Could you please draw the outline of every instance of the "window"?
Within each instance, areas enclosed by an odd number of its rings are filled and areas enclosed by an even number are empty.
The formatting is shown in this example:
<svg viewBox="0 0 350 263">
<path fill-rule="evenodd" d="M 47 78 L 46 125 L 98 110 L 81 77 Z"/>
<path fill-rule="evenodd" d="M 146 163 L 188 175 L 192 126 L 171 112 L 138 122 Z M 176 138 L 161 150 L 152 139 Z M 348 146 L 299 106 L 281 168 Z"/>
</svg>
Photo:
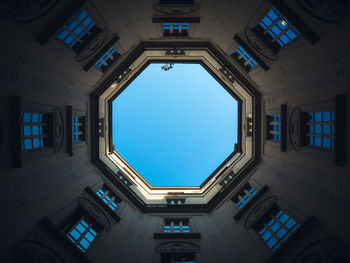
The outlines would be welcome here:
<svg viewBox="0 0 350 263">
<path fill-rule="evenodd" d="M 75 15 L 68 20 L 56 34 L 58 38 L 62 40 L 65 44 L 74 49 L 77 49 L 88 37 L 96 28 L 95 24 L 84 10 L 80 9 Z"/>
<path fill-rule="evenodd" d="M 267 117 L 267 140 L 280 141 L 281 139 L 281 116 L 279 115 L 270 115 L 268 116 Z"/>
<path fill-rule="evenodd" d="M 165 219 L 164 228 L 164 233 L 188 233 L 190 232 L 189 228 L 188 219 Z"/>
<path fill-rule="evenodd" d="M 185 199 L 166 199 L 168 205 L 181 205 L 185 204 Z"/>
<path fill-rule="evenodd" d="M 163 29 L 164 31 L 163 36 L 188 36 L 189 24 L 190 23 L 163 23 Z"/>
<path fill-rule="evenodd" d="M 77 221 L 66 233 L 66 235 L 73 243 L 75 245 L 84 253 L 85 253 L 95 239 L 97 235 L 97 231 L 95 230 L 93 225 L 88 218 L 84 217 L 83 217 Z"/>
<path fill-rule="evenodd" d="M 195 263 L 195 260 L 194 253 L 184 252 L 176 252 L 172 253 L 162 253 L 161 259 L 161 263 Z"/>
<path fill-rule="evenodd" d="M 276 206 L 274 207 L 277 208 L 277 213 L 276 211 L 270 214 L 263 222 L 258 228 L 257 231 L 259 235 L 267 245 L 270 248 L 275 251 L 286 241 L 299 226 L 294 219 L 287 214 Z"/>
<path fill-rule="evenodd" d="M 334 149 L 334 112 L 326 111 L 328 112 L 312 112 L 308 113 L 308 119 L 306 123 L 307 127 L 307 136 L 308 146 L 326 149 Z"/>
<path fill-rule="evenodd" d="M 238 208 L 239 209 L 243 208 L 253 197 L 257 192 L 257 190 L 249 184 L 247 184 L 241 192 L 232 199 L 232 200 Z"/>
<path fill-rule="evenodd" d="M 100 197 L 109 208 L 114 211 L 117 207 L 118 202 L 115 196 L 110 193 L 105 187 L 101 187 L 96 193 L 98 197 Z"/>
<path fill-rule="evenodd" d="M 106 69 L 110 62 L 111 62 L 117 57 L 117 53 L 113 46 L 112 46 L 101 56 L 95 64 L 95 66 L 103 71 Z"/>
<path fill-rule="evenodd" d="M 84 126 L 84 117 L 72 116 L 72 140 L 73 142 L 77 142 L 83 140 L 84 140 L 84 134 L 83 130 Z"/>
<path fill-rule="evenodd" d="M 45 121 L 46 116 L 41 113 L 35 113 L 21 112 L 21 135 L 22 147 L 22 151 L 26 151 L 45 147 L 47 140 L 47 125 Z"/>
<path fill-rule="evenodd" d="M 277 9 L 273 7 L 261 21 L 259 25 L 266 39 L 274 45 L 277 43 L 277 49 L 284 46 L 293 40 L 297 38 L 300 34 L 296 28 L 284 17 L 281 15 Z"/>
<path fill-rule="evenodd" d="M 243 66 L 249 71 L 254 68 L 258 66 L 258 64 L 242 47 L 243 46 L 239 46 L 235 51 L 232 56 L 236 57 Z"/>
</svg>

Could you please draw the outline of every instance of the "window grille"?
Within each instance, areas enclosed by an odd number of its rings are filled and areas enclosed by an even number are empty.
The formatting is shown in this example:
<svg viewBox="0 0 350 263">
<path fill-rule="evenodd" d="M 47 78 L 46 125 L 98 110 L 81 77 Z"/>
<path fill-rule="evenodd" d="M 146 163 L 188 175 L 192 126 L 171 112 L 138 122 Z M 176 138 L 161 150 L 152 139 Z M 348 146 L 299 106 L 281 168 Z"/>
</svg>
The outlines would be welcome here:
<svg viewBox="0 0 350 263">
<path fill-rule="evenodd" d="M 114 211 L 117 207 L 118 202 L 115 196 L 110 193 L 105 187 L 101 187 L 96 193 L 98 197 L 100 197 L 109 208 Z"/>
<path fill-rule="evenodd" d="M 290 42 L 295 39 L 300 35 L 299 31 L 284 17 L 280 13 L 277 9 L 273 7 L 261 21 L 259 25 L 263 31 L 263 33 L 271 43 L 278 43 L 279 47 L 283 47 Z"/>
<path fill-rule="evenodd" d="M 233 56 L 234 56 L 238 59 L 241 64 L 249 70 L 250 70 L 258 66 L 258 63 L 247 53 L 248 52 L 241 47 L 243 46 L 239 46 L 235 51 L 233 54 Z"/>
<path fill-rule="evenodd" d="M 22 151 L 27 151 L 31 150 L 45 147 L 47 142 L 47 125 L 44 119 L 45 119 L 44 114 L 39 113 L 35 113 L 21 112 L 21 135 L 22 147 Z"/>
<path fill-rule="evenodd" d="M 93 225 L 87 218 L 83 217 L 83 218 L 79 219 L 77 223 L 71 228 L 67 231 L 66 235 L 73 243 L 76 246 L 84 253 L 85 253 L 95 239 L 97 235 L 98 234 Z"/>
<path fill-rule="evenodd" d="M 190 231 L 188 221 L 188 219 L 165 219 L 164 228 L 164 233 L 189 233 Z"/>
<path fill-rule="evenodd" d="M 84 42 L 84 41 L 92 32 L 96 28 L 95 24 L 86 12 L 82 9 L 81 9 L 63 25 L 56 34 L 58 38 L 62 40 L 64 43 L 70 47 L 75 48 Z"/>
<path fill-rule="evenodd" d="M 326 111 L 328 112 L 312 112 L 308 113 L 308 119 L 306 123 L 307 127 L 307 136 L 308 146 L 326 149 L 334 149 L 334 112 Z"/>
<path fill-rule="evenodd" d="M 258 233 L 259 235 L 267 245 L 270 248 L 275 252 L 281 245 L 283 243 L 292 235 L 299 226 L 296 221 L 283 211 L 278 208 L 277 212 L 270 214 L 258 229 Z"/>
</svg>

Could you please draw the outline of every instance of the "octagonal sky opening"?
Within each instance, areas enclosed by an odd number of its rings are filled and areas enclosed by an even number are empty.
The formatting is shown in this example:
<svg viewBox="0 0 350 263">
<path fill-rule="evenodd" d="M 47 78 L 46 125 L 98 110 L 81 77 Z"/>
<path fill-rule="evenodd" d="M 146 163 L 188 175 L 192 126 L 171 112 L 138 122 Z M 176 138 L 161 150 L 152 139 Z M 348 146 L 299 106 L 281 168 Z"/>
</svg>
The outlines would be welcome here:
<svg viewBox="0 0 350 263">
<path fill-rule="evenodd" d="M 127 162 L 152 186 L 200 186 L 233 152 L 238 139 L 238 102 L 200 63 L 177 63 L 171 64 L 151 63 L 112 101 L 112 142 L 119 155 Z"/>
</svg>

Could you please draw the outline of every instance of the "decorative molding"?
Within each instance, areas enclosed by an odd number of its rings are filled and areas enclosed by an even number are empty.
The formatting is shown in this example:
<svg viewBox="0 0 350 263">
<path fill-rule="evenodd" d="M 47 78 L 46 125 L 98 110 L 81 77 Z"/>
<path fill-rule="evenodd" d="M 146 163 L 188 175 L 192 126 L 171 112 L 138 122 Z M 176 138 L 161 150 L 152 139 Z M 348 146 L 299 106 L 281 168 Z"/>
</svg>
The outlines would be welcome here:
<svg viewBox="0 0 350 263">
<path fill-rule="evenodd" d="M 233 38 L 239 45 L 241 45 L 244 50 L 252 57 L 253 57 L 256 62 L 266 71 L 270 70 L 269 69 L 269 66 L 259 57 L 255 54 L 255 53 L 245 42 L 245 41 L 236 34 Z M 241 63 L 240 64 L 241 66 Z"/>
<path fill-rule="evenodd" d="M 178 55 L 182 56 L 186 55 L 185 52 L 185 50 L 181 49 L 169 49 L 167 50 L 166 50 L 165 54 L 170 56 L 174 56 Z"/>
<path fill-rule="evenodd" d="M 259 116 L 254 119 L 254 134 L 260 134 L 261 119 L 260 117 L 261 99 L 260 94 L 240 70 L 236 69 L 230 58 L 215 47 L 212 43 L 205 41 L 148 41 L 142 42 L 133 49 L 113 70 L 109 75 L 104 78 L 95 90 L 90 94 L 90 111 L 92 115 L 90 123 L 91 127 L 92 148 L 91 153 L 91 159 L 93 164 L 103 173 L 104 177 L 119 189 L 122 194 L 126 196 L 140 211 L 150 213 L 158 213 L 204 212 L 208 212 L 215 208 L 227 195 L 231 193 L 234 188 L 242 182 L 246 177 L 256 166 L 260 161 L 261 151 L 260 153 L 261 144 L 260 146 L 261 139 L 257 136 L 253 141 L 255 152 L 252 161 L 243 167 L 241 171 L 237 173 L 230 184 L 223 188 L 205 204 L 196 204 L 180 206 L 167 207 L 163 204 L 157 205 L 148 205 L 133 191 L 117 178 L 115 173 L 99 158 L 99 146 L 98 125 L 99 121 L 98 110 L 98 97 L 112 84 L 116 82 L 116 76 L 121 76 L 130 66 L 145 50 L 158 48 L 163 50 L 174 49 L 196 49 L 200 48 L 205 50 L 214 56 L 217 60 L 222 62 L 229 71 L 233 73 L 238 82 L 253 96 L 253 116 Z"/>
<path fill-rule="evenodd" d="M 106 28 L 104 28 L 95 35 L 93 36 L 91 41 L 88 41 L 88 44 L 81 49 L 78 54 L 75 58 L 76 61 L 81 61 L 86 59 L 93 55 L 103 44 L 105 41 L 107 37 L 108 33 L 109 30 Z"/>
<path fill-rule="evenodd" d="M 55 252 L 52 248 L 40 242 L 32 240 L 24 240 L 19 242 L 14 245 L 13 252 L 15 255 L 15 262 L 41 263 L 45 262 L 56 263 L 64 263 L 64 261 L 59 254 Z"/>
<path fill-rule="evenodd" d="M 163 14 L 172 15 L 179 15 L 188 14 L 192 13 L 196 11 L 200 8 L 200 0 L 193 0 L 193 4 L 187 4 L 183 3 L 178 4 L 174 3 L 177 1 L 173 1 L 173 3 L 170 2 L 169 4 L 165 3 L 160 3 L 160 0 L 153 0 L 153 8 L 158 12 Z"/>
<path fill-rule="evenodd" d="M 153 17 L 152 19 L 152 23 L 200 23 L 200 17 Z"/>
<path fill-rule="evenodd" d="M 200 248 L 199 246 L 195 244 L 190 242 L 174 241 L 172 242 L 168 242 L 162 243 L 156 247 L 156 251 L 162 253 L 167 252 L 171 253 L 172 252 L 200 252 Z"/>
<path fill-rule="evenodd" d="M 325 0 L 320 1 L 318 0 L 297 0 L 298 5 L 302 8 L 308 13 L 315 18 L 323 22 L 330 23 L 338 23 L 342 22 L 348 18 L 349 12 L 349 1 Z"/>
<path fill-rule="evenodd" d="M 92 202 L 88 199 L 83 197 L 79 197 L 77 201 L 78 201 L 79 205 L 97 221 L 100 226 L 108 231 L 111 229 L 111 224 L 107 216 L 100 207 L 97 206 Z"/>
<path fill-rule="evenodd" d="M 275 205 L 278 198 L 274 196 L 267 198 L 256 205 L 254 208 L 247 217 L 244 224 L 244 227 L 247 229 L 253 228 L 253 227 L 265 214 L 269 212 L 271 208 Z"/>
<path fill-rule="evenodd" d="M 344 246 L 343 242 L 336 238 L 323 238 L 325 239 L 320 239 L 313 242 L 302 249 L 297 255 L 292 262 L 295 263 L 313 263 L 315 262 L 320 263 L 341 262 L 346 263 L 350 262 L 349 259 L 345 258 L 344 253 L 343 255 Z"/>
<path fill-rule="evenodd" d="M 345 150 L 346 145 L 345 142 L 347 138 L 346 134 L 347 134 L 345 121 L 347 120 L 346 111 L 346 102 L 344 93 L 339 95 L 335 95 L 333 105 L 334 103 L 334 107 L 335 125 L 334 123 L 335 131 L 335 136 L 334 140 L 335 144 L 334 155 L 334 164 L 337 165 L 344 165 L 346 162 L 346 148 Z"/>
<path fill-rule="evenodd" d="M 153 238 L 156 239 L 200 239 L 201 237 L 201 233 L 154 233 L 154 234 Z"/>
<path fill-rule="evenodd" d="M 253 32 L 251 28 L 247 27 L 244 30 L 245 35 L 248 40 L 253 47 L 262 55 L 268 59 L 273 61 L 277 61 L 279 58 L 260 38 Z"/>
<path fill-rule="evenodd" d="M 11 1 L 11 10 L 9 13 L 10 19 L 15 22 L 24 23 L 28 23 L 36 20 L 44 16 L 45 15 L 55 7 L 60 0 L 54 0 L 36 1 L 26 0 L 23 0 L 19 1 Z"/>
<path fill-rule="evenodd" d="M 280 121 L 281 122 L 280 127 L 280 137 L 281 135 L 280 142 L 280 151 L 282 152 L 286 152 L 287 148 L 287 105 L 285 104 L 281 104 Z"/>
<path fill-rule="evenodd" d="M 87 72 L 96 62 L 97 61 L 104 55 L 107 50 L 117 42 L 119 38 L 118 35 L 115 34 L 109 41 L 88 63 L 84 66 L 83 70 Z M 117 61 L 120 56 L 118 52 L 117 53 L 116 57 L 117 56 L 112 62 L 108 64 L 108 68 L 104 69 L 103 72 L 107 71 L 107 69 L 116 61 Z"/>
<path fill-rule="evenodd" d="M 86 263 L 91 263 L 90 259 L 88 259 L 86 255 L 82 253 L 80 249 L 75 246 L 74 245 L 64 234 L 49 218 L 45 217 L 39 222 L 39 226 L 45 231 L 53 238 L 68 250 L 79 262 Z"/>
<path fill-rule="evenodd" d="M 236 213 L 233 218 L 237 221 L 238 220 L 256 203 L 260 198 L 261 197 L 268 191 L 269 187 L 266 185 L 264 185 L 254 196 L 251 200 Z"/>
<path fill-rule="evenodd" d="M 65 109 L 66 111 L 66 153 L 68 153 L 71 158 L 73 155 L 73 150 L 72 133 L 72 107 L 71 105 L 67 105 Z"/>
<path fill-rule="evenodd" d="M 58 28 L 59 28 L 79 10 L 87 1 L 88 0 L 75 0 L 77 1 L 72 1 L 71 5 L 65 9 L 65 11 L 61 13 L 59 17 L 57 17 L 55 21 L 48 26 L 44 31 L 39 34 L 37 38 L 38 42 L 42 45 L 45 45 L 55 34 Z"/>
<path fill-rule="evenodd" d="M 293 110 L 290 117 L 289 126 L 289 135 L 292 146 L 295 151 L 298 152 L 301 150 L 301 140 L 300 136 L 301 124 L 301 108 L 300 106 L 296 106 Z"/>
<path fill-rule="evenodd" d="M 116 214 L 116 212 L 111 209 L 102 199 L 98 197 L 96 193 L 89 187 L 89 186 L 85 188 L 85 190 L 93 200 L 97 202 L 116 222 L 118 222 L 122 219 Z"/>
<path fill-rule="evenodd" d="M 60 151 L 63 145 L 64 139 L 64 120 L 63 115 L 60 109 L 56 107 L 55 107 L 52 109 L 53 113 L 53 138 L 54 136 L 53 143 L 53 151 L 57 153 L 58 152 Z"/>
</svg>

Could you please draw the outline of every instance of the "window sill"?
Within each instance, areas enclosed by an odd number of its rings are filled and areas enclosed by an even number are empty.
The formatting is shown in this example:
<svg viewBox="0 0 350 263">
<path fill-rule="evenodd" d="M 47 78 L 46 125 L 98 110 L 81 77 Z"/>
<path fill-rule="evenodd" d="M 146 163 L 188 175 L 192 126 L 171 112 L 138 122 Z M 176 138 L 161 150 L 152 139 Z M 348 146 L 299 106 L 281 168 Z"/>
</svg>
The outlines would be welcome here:
<svg viewBox="0 0 350 263">
<path fill-rule="evenodd" d="M 121 219 L 117 214 L 106 205 L 101 198 L 99 198 L 96 194 L 90 187 L 86 187 L 85 190 L 91 197 L 95 201 L 117 222 L 119 222 Z M 118 209 L 117 207 L 116 209 Z"/>
<path fill-rule="evenodd" d="M 54 238 L 55 238 L 57 242 L 61 243 L 73 256 L 77 258 L 79 262 L 88 263 L 92 263 L 92 261 L 76 247 L 74 246 L 72 242 L 68 240 L 68 239 L 57 227 L 49 218 L 45 217 L 39 222 L 40 227 L 43 229 Z"/>
<path fill-rule="evenodd" d="M 153 238 L 158 239 L 200 239 L 201 237 L 201 233 L 154 233 L 154 234 Z"/>
<path fill-rule="evenodd" d="M 242 208 L 235 214 L 233 218 L 237 221 L 238 220 L 249 210 L 249 208 L 253 206 L 256 202 L 269 188 L 267 185 L 264 185 L 252 199 Z"/>
</svg>

